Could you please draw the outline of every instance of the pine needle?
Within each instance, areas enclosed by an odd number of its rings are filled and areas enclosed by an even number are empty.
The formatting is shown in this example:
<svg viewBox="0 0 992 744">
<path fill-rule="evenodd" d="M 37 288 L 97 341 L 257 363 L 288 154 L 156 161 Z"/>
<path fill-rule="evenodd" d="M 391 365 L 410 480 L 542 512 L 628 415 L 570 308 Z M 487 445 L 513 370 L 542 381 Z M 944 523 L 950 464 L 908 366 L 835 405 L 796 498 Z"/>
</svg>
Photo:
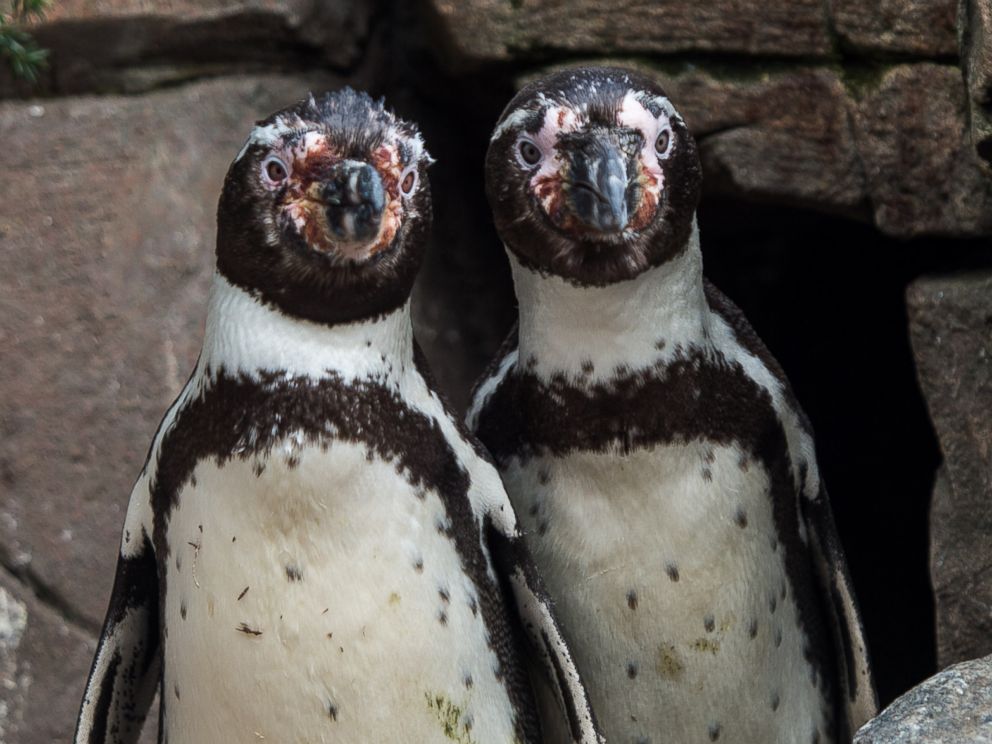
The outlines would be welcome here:
<svg viewBox="0 0 992 744">
<path fill-rule="evenodd" d="M 24 30 L 23 26 L 33 20 L 43 20 L 46 11 L 53 0 L 10 0 L 8 13 L 0 13 L 0 58 L 5 58 L 16 76 L 33 83 L 37 81 L 40 70 L 47 66 L 48 51 L 39 47 L 30 34 Z"/>
</svg>

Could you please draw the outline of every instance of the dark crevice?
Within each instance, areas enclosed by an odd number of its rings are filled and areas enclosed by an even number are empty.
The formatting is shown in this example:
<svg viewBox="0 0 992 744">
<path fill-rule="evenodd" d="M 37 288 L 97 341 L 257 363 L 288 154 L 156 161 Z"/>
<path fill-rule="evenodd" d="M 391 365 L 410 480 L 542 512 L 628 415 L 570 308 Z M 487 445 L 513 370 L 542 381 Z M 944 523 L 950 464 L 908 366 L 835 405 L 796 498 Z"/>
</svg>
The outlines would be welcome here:
<svg viewBox="0 0 992 744">
<path fill-rule="evenodd" d="M 17 565 L 4 551 L 0 549 L 0 570 L 49 610 L 56 614 L 68 625 L 87 636 L 94 637 L 99 635 L 101 626 L 80 613 L 69 601 L 37 574 L 30 564 Z"/>
</svg>

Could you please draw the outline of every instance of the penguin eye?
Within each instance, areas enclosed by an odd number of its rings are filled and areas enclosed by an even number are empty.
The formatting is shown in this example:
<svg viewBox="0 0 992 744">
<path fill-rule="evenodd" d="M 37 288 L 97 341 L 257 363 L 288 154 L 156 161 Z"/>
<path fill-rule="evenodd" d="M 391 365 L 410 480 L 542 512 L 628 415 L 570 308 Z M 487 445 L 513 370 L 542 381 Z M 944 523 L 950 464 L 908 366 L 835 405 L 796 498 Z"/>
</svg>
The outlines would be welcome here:
<svg viewBox="0 0 992 744">
<path fill-rule="evenodd" d="M 541 151 L 535 143 L 527 139 L 522 139 L 518 146 L 518 150 L 521 158 L 526 165 L 535 165 L 541 160 L 542 156 Z"/>
<path fill-rule="evenodd" d="M 270 156 L 262 162 L 262 171 L 264 175 L 264 179 L 271 185 L 277 186 L 283 183 L 288 177 L 288 168 L 282 160 L 275 156 Z"/>
<path fill-rule="evenodd" d="M 660 155 L 665 154 L 669 148 L 671 136 L 669 131 L 666 129 L 659 133 L 655 143 L 656 152 Z"/>
<path fill-rule="evenodd" d="M 419 180 L 416 165 L 412 165 L 401 175 L 400 184 L 400 189 L 404 195 L 409 196 L 414 190 Z"/>
</svg>

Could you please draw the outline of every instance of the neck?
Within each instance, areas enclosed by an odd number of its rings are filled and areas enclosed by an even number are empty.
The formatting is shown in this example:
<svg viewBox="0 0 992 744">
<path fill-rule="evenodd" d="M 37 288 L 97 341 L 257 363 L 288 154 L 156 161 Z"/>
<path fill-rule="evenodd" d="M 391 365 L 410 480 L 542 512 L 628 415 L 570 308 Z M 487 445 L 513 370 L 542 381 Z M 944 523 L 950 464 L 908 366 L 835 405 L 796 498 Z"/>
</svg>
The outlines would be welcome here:
<svg viewBox="0 0 992 744">
<path fill-rule="evenodd" d="M 543 275 L 521 265 L 509 250 L 519 309 L 519 366 L 546 381 L 562 376 L 587 383 L 608 380 L 617 375 L 663 364 L 681 349 L 705 344 L 707 319 L 698 231 L 695 225 L 684 250 L 665 264 L 648 270 L 633 279 L 601 287 L 576 286 L 556 276 Z"/>
<path fill-rule="evenodd" d="M 210 293 L 205 336 L 198 371 L 212 378 L 222 370 L 230 376 L 246 375 L 256 379 L 266 372 L 319 379 L 335 374 L 348 381 L 365 378 L 384 379 L 404 370 L 413 369 L 413 342 L 409 300 L 397 309 L 376 319 L 329 325 L 296 318 L 258 299 L 217 273 L 214 277 Z"/>
</svg>

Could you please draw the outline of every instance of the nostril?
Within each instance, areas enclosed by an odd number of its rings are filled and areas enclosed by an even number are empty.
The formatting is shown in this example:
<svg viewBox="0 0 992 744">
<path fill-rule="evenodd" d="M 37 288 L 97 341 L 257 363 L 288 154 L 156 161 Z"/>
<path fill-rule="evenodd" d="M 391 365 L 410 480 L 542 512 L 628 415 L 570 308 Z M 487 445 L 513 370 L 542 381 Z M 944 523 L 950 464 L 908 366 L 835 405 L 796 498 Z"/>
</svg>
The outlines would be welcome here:
<svg viewBox="0 0 992 744">
<path fill-rule="evenodd" d="M 323 199 L 328 205 L 349 208 L 357 208 L 367 204 L 375 211 L 383 211 L 385 204 L 385 194 L 381 179 L 375 169 L 367 163 L 353 162 L 347 161 L 338 165 L 326 180 L 322 190 Z"/>
<path fill-rule="evenodd" d="M 599 201 L 606 203 L 606 199 L 600 191 L 591 183 L 587 181 L 575 181 L 572 185 L 575 190 L 587 192 Z"/>
</svg>

